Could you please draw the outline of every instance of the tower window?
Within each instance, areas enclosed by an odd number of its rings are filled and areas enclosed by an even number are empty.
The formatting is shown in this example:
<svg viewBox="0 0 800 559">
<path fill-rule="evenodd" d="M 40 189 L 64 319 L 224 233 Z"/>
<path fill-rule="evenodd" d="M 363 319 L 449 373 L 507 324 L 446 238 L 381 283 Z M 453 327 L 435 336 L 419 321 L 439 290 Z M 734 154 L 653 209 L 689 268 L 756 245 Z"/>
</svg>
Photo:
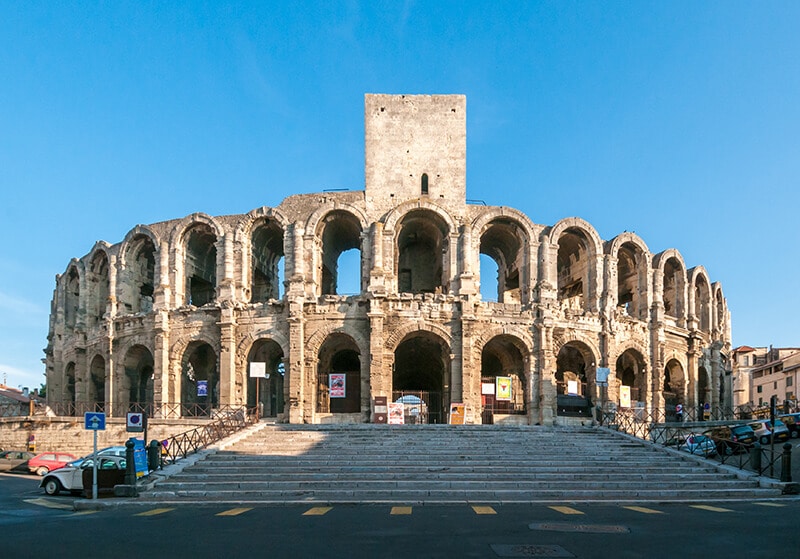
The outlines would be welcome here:
<svg viewBox="0 0 800 559">
<path fill-rule="evenodd" d="M 424 195 L 428 195 L 429 193 L 428 182 L 428 175 L 424 173 L 423 172 L 421 179 L 421 194 Z"/>
</svg>

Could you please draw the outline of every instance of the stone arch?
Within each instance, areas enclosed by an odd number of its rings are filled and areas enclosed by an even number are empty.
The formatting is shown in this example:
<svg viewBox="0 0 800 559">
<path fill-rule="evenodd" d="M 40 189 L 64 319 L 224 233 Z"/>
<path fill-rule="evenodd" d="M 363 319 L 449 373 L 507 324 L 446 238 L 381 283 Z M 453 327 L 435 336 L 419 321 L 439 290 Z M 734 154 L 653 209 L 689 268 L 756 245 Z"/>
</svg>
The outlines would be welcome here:
<svg viewBox="0 0 800 559">
<path fill-rule="evenodd" d="M 180 359 L 180 391 L 183 416 L 209 415 L 213 409 L 219 406 L 220 400 L 220 390 L 219 349 L 215 347 L 216 343 L 204 340 L 202 336 L 197 336 L 186 344 Z"/>
<path fill-rule="evenodd" d="M 408 323 L 392 330 L 391 334 L 385 337 L 384 348 L 386 352 L 394 352 L 399 344 L 410 334 L 422 331 L 433 334 L 443 339 L 448 347 L 452 347 L 452 336 L 448 330 L 436 324 L 423 321 L 416 321 L 418 322 Z"/>
<path fill-rule="evenodd" d="M 634 342 L 626 344 L 622 350 L 617 353 L 617 357 L 614 361 L 615 365 L 613 369 L 618 387 L 623 385 L 631 387 L 631 400 L 633 407 L 637 405 L 633 402 L 647 402 L 648 392 L 647 380 L 648 374 L 648 365 L 645 355 L 648 355 L 643 349 L 640 344 Z"/>
<path fill-rule="evenodd" d="M 558 301 L 563 309 L 579 313 L 588 311 L 592 312 L 597 310 L 599 297 L 600 274 L 598 259 L 603 252 L 603 243 L 596 231 L 588 222 L 578 218 L 567 218 L 559 222 L 545 234 L 548 248 L 545 252 L 544 264 L 550 268 L 543 276 L 556 279 Z"/>
<path fill-rule="evenodd" d="M 712 330 L 714 339 L 724 339 L 727 328 L 727 307 L 720 282 L 714 282 L 711 287 L 712 293 L 713 315 L 713 326 Z"/>
<path fill-rule="evenodd" d="M 224 228 L 213 218 L 203 213 L 196 213 L 177 222 L 173 228 L 170 244 L 175 257 L 176 282 L 175 283 L 176 299 L 186 304 L 198 307 L 214 302 L 217 296 L 218 279 L 222 277 L 221 270 L 220 246 L 225 234 Z"/>
<path fill-rule="evenodd" d="M 103 411 L 106 399 L 105 391 L 107 374 L 106 359 L 104 355 L 97 353 L 91 359 L 88 373 L 88 401 L 94 402 L 99 411 Z"/>
<path fill-rule="evenodd" d="M 248 408 L 258 407 L 258 417 L 285 417 L 285 404 L 288 400 L 287 395 L 287 390 L 285 361 L 287 354 L 281 344 L 269 335 L 255 339 L 250 345 L 246 357 L 246 365 L 238 370 L 244 370 L 247 377 L 245 400 Z M 266 378 L 254 378 L 250 376 L 252 364 L 257 362 L 264 364 Z M 241 382 L 237 378 L 237 383 Z"/>
<path fill-rule="evenodd" d="M 140 225 L 129 231 L 120 247 L 119 256 L 116 287 L 118 304 L 117 309 L 118 314 L 130 314 L 147 313 L 152 310 L 156 286 L 159 282 L 160 260 L 159 239 L 157 235 L 147 227 Z"/>
<path fill-rule="evenodd" d="M 616 285 L 610 285 L 606 286 L 609 296 L 615 300 L 618 313 L 640 321 L 648 321 L 651 295 L 650 288 L 651 255 L 647 246 L 639 236 L 631 232 L 626 232 L 619 235 L 607 244 L 607 253 L 616 263 Z"/>
<path fill-rule="evenodd" d="M 86 281 L 87 287 L 86 306 L 87 328 L 97 327 L 102 324 L 107 310 L 110 294 L 110 262 L 108 244 L 99 242 L 88 256 L 88 267 L 86 271 Z"/>
<path fill-rule="evenodd" d="M 535 270 L 536 266 L 532 265 L 531 250 L 534 228 L 527 218 L 522 219 L 522 214 L 502 211 L 506 209 L 501 207 L 501 211 L 485 212 L 473 221 L 472 230 L 475 234 L 477 246 L 471 246 L 470 251 L 491 258 L 497 267 L 497 302 L 527 304 L 529 297 L 529 287 L 532 281 L 531 270 Z M 491 279 L 480 273 L 480 284 L 487 287 Z M 463 258 L 473 258 L 472 254 L 466 254 Z"/>
<path fill-rule="evenodd" d="M 64 275 L 64 315 L 65 325 L 67 329 L 74 329 L 78 326 L 81 303 L 81 286 L 82 280 L 81 267 L 77 260 L 73 260 Z"/>
<path fill-rule="evenodd" d="M 77 403 L 76 398 L 76 384 L 77 380 L 76 363 L 73 361 L 68 361 L 64 368 L 63 376 L 64 380 L 63 385 L 63 400 L 67 405 L 69 409 L 67 415 L 74 415 L 76 412 Z"/>
<path fill-rule="evenodd" d="M 701 332 L 711 333 L 711 283 L 707 273 L 702 266 L 698 266 L 689 270 L 689 290 L 690 314 L 696 321 L 697 327 Z"/>
<path fill-rule="evenodd" d="M 403 403 L 405 422 L 420 423 L 445 423 L 450 402 L 451 368 L 451 346 L 444 338 L 429 330 L 419 329 L 407 333 L 396 346 L 393 352 L 392 379 L 392 402 Z"/>
<path fill-rule="evenodd" d="M 675 249 L 669 249 L 654 256 L 653 267 L 655 271 L 655 284 L 661 288 L 654 294 L 663 302 L 665 316 L 672 318 L 678 326 L 685 327 L 687 306 L 686 295 L 686 286 L 687 282 L 686 265 L 680 252 Z"/>
<path fill-rule="evenodd" d="M 479 358 L 484 346 L 492 339 L 498 336 L 509 336 L 518 340 L 524 350 L 528 354 L 533 354 L 534 341 L 529 329 L 523 327 L 495 325 L 482 330 L 473 345 L 473 350 L 476 358 Z"/>
<path fill-rule="evenodd" d="M 435 214 L 445 222 L 449 231 L 454 232 L 458 230 L 458 225 L 451 214 L 443 207 L 428 200 L 411 200 L 400 204 L 386 213 L 381 221 L 384 223 L 384 231 L 389 232 L 396 231 L 398 225 L 408 213 L 418 210 L 426 210 Z"/>
<path fill-rule="evenodd" d="M 519 336 L 504 332 L 490 337 L 480 344 L 481 384 L 491 384 L 502 387 L 505 382 L 509 388 L 502 399 L 496 390 L 494 394 L 482 394 L 482 402 L 484 422 L 488 422 L 488 414 L 517 415 L 526 415 L 528 411 L 528 404 L 531 400 L 532 383 L 530 368 L 531 346 Z"/>
<path fill-rule="evenodd" d="M 363 352 L 356 339 L 339 329 L 326 336 L 314 354 L 316 358 L 316 411 L 320 413 L 360 413 L 362 406 L 362 386 L 369 383 L 364 374 Z"/>
<path fill-rule="evenodd" d="M 675 357 L 671 357 L 666 362 L 663 373 L 662 386 L 665 409 L 665 414 L 668 420 L 676 420 L 676 406 L 680 404 L 685 410 L 687 403 L 687 395 L 688 381 L 687 370 L 685 364 Z"/>
<path fill-rule="evenodd" d="M 152 349 L 140 343 L 129 343 L 125 349 L 120 354 L 122 358 L 118 379 L 119 388 L 118 393 L 126 411 L 130 409 L 149 411 L 148 409 L 154 402 L 154 359 Z"/>
<path fill-rule="evenodd" d="M 368 267 L 365 263 L 364 233 L 368 227 L 365 215 L 351 206 L 329 204 L 328 206 L 318 209 L 307 222 L 306 232 L 313 232 L 314 249 L 313 254 L 314 265 L 313 274 L 319 295 L 332 295 L 341 294 L 339 262 L 341 254 L 354 250 L 358 252 L 358 269 L 349 271 L 356 274 L 359 294 L 365 290 L 367 282 Z"/>
<path fill-rule="evenodd" d="M 272 328 L 266 328 L 260 330 L 248 332 L 245 336 L 241 338 L 237 345 L 237 362 L 243 366 L 247 361 L 247 358 L 254 344 L 263 339 L 269 339 L 277 343 L 280 347 L 284 355 L 289 355 L 289 348 L 290 346 L 288 338 L 281 332 Z"/>
<path fill-rule="evenodd" d="M 280 209 L 264 206 L 238 217 L 233 233 L 236 242 L 242 246 L 241 257 L 238 265 L 241 270 L 241 281 L 244 292 L 243 299 L 252 302 L 264 302 L 270 299 L 282 299 L 283 280 L 281 278 L 281 270 L 285 274 L 285 265 L 286 259 L 285 248 L 286 234 L 291 222 Z M 272 239 L 273 235 L 266 235 L 260 244 L 253 241 L 258 229 L 265 226 L 272 229 L 274 235 L 280 229 L 280 239 Z"/>
<path fill-rule="evenodd" d="M 595 380 L 596 366 L 600 355 L 592 344 L 576 336 L 577 337 L 561 338 L 554 346 L 555 359 L 556 365 L 555 378 L 558 409 L 558 415 L 574 415 L 581 416 L 591 413 L 592 401 L 598 397 L 597 389 Z M 579 402 L 577 398 L 584 399 Z"/>
</svg>

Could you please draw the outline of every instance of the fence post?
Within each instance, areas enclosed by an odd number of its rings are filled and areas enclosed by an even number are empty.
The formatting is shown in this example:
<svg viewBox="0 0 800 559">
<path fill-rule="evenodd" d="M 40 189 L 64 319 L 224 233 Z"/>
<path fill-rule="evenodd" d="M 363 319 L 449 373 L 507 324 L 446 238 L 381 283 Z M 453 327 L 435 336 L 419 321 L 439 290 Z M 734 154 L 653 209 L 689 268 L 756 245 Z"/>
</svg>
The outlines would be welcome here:
<svg viewBox="0 0 800 559">
<path fill-rule="evenodd" d="M 755 442 L 750 450 L 750 462 L 752 469 L 760 475 L 761 473 L 761 446 L 759 442 Z"/>
<path fill-rule="evenodd" d="M 791 465 L 791 457 L 792 447 L 791 443 L 786 442 L 783 446 L 783 450 L 781 466 L 781 475 L 780 482 L 792 482 Z"/>
</svg>

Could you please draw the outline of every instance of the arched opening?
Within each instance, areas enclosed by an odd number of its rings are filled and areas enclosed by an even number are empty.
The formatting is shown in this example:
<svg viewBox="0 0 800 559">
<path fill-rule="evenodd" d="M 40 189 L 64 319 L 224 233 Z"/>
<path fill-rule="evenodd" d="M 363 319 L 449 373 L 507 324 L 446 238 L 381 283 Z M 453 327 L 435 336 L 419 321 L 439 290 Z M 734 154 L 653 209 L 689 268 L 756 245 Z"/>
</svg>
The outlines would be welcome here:
<svg viewBox="0 0 800 559">
<path fill-rule="evenodd" d="M 96 355 L 93 359 L 90 366 L 89 385 L 89 400 L 95 404 L 94 406 L 97 411 L 104 411 L 105 407 L 105 377 L 106 375 L 105 360 L 102 356 Z"/>
<path fill-rule="evenodd" d="M 493 423 L 498 415 L 523 415 L 527 413 L 528 389 L 526 378 L 526 358 L 527 350 L 521 341 L 511 335 L 500 335 L 492 338 L 484 347 L 481 354 L 481 375 L 482 423 L 486 424 Z"/>
<path fill-rule="evenodd" d="M 646 396 L 646 367 L 645 362 L 641 354 L 637 351 L 633 349 L 628 349 L 617 359 L 615 373 L 620 386 L 630 387 L 631 407 L 643 407 Z"/>
<path fill-rule="evenodd" d="M 711 392 L 710 377 L 707 369 L 703 366 L 699 366 L 697 373 L 698 374 L 697 385 L 698 418 L 704 419 L 710 417 L 711 408 L 710 408 L 712 397 Z M 705 409 L 708 404 L 708 410 Z M 704 414 L 707 410 L 708 414 Z"/>
<path fill-rule="evenodd" d="M 619 249 L 617 255 L 617 308 L 621 316 L 627 316 L 637 320 L 647 320 L 647 303 L 646 299 L 647 289 L 647 267 L 643 251 L 637 246 L 630 242 L 625 242 Z"/>
<path fill-rule="evenodd" d="M 152 416 L 151 410 L 154 400 L 154 362 L 152 354 L 149 349 L 141 345 L 135 345 L 127 351 L 123 364 L 124 370 L 124 380 L 127 385 L 128 399 L 128 411 L 143 411 Z"/>
<path fill-rule="evenodd" d="M 279 223 L 272 219 L 267 219 L 253 229 L 251 237 L 251 253 L 252 271 L 250 300 L 254 303 L 267 301 L 271 299 L 281 299 L 283 295 L 283 284 L 281 278 L 282 267 L 284 256 L 284 236 L 283 231 Z"/>
<path fill-rule="evenodd" d="M 449 287 L 447 278 L 448 230 L 446 223 L 435 213 L 424 210 L 409 212 L 403 219 L 397 241 L 397 251 L 398 291 L 402 293 L 422 293 L 447 292 Z"/>
<path fill-rule="evenodd" d="M 444 423 L 447 417 L 445 411 L 449 407 L 450 373 L 450 354 L 448 344 L 435 334 L 423 331 L 419 331 L 406 336 L 394 351 L 394 358 L 392 402 L 403 405 L 404 423 Z"/>
<path fill-rule="evenodd" d="M 328 336 L 320 348 L 318 355 L 317 411 L 321 413 L 359 413 L 361 409 L 361 372 L 360 353 L 357 345 L 354 340 L 345 334 L 336 333 Z"/>
<path fill-rule="evenodd" d="M 521 283 L 521 271 L 524 266 L 524 255 L 525 237 L 520 226 L 514 221 L 507 219 L 495 219 L 480 237 L 480 254 L 487 256 L 493 260 L 497 267 L 496 284 L 494 284 L 496 301 L 504 303 L 520 303 L 522 298 L 520 289 Z M 484 282 L 490 283 L 492 276 L 483 277 L 483 264 L 481 270 L 481 292 L 484 293 Z"/>
<path fill-rule="evenodd" d="M 88 327 L 96 327 L 103 323 L 103 319 L 105 314 L 109 297 L 109 266 L 108 259 L 105 252 L 99 251 L 94 257 L 90 265 L 90 271 L 87 276 L 88 286 L 87 309 L 87 319 Z"/>
<path fill-rule="evenodd" d="M 725 330 L 727 319 L 724 307 L 724 302 L 721 290 L 717 290 L 715 294 L 715 314 L 716 318 L 715 323 L 715 333 L 717 338 L 721 338 Z"/>
<path fill-rule="evenodd" d="M 666 316 L 673 319 L 677 325 L 683 325 L 681 320 L 684 316 L 684 310 L 683 295 L 685 288 L 685 274 L 682 267 L 677 259 L 673 257 L 667 260 L 664 266 L 663 283 L 663 302 Z"/>
<path fill-rule="evenodd" d="M 207 224 L 197 223 L 186 233 L 185 268 L 185 282 L 186 304 L 199 307 L 213 302 L 216 296 L 216 260 L 217 252 L 216 245 L 217 239 L 211 227 Z"/>
<path fill-rule="evenodd" d="M 283 351 L 278 343 L 269 339 L 256 340 L 251 349 L 248 358 L 249 365 L 248 370 L 252 372 L 254 363 L 262 363 L 266 377 L 259 379 L 248 377 L 247 404 L 249 408 L 259 405 L 259 416 L 266 417 L 277 417 L 283 414 L 286 400 L 284 392 L 285 382 L 285 367 L 283 362 L 284 356 Z"/>
<path fill-rule="evenodd" d="M 65 319 L 65 327 L 73 329 L 76 327 L 79 310 L 80 300 L 80 278 L 77 270 L 73 265 L 67 273 L 67 280 L 65 288 L 65 303 L 64 307 Z"/>
<path fill-rule="evenodd" d="M 326 295 L 347 294 L 346 290 L 357 293 L 362 292 L 361 239 L 361 226 L 356 217 L 346 211 L 333 211 L 326 216 L 320 225 L 321 231 L 322 252 L 319 265 L 318 278 L 321 288 L 321 294 Z"/>
<path fill-rule="evenodd" d="M 421 195 L 428 195 L 429 193 L 428 175 L 424 172 L 421 177 Z"/>
<path fill-rule="evenodd" d="M 710 332 L 710 290 L 707 282 L 702 274 L 696 277 L 694 288 L 695 292 L 694 303 L 694 315 L 697 320 L 699 330 L 705 332 Z"/>
<path fill-rule="evenodd" d="M 592 378 L 590 383 L 590 373 L 594 374 L 595 358 L 590 348 L 581 342 L 572 341 L 561 347 L 557 356 L 557 369 L 555 374 L 557 398 L 557 416 L 587 417 L 591 416 L 595 391 Z"/>
<path fill-rule="evenodd" d="M 558 238 L 557 271 L 558 290 L 557 296 L 562 308 L 579 312 L 588 310 L 589 296 L 589 243 L 585 233 L 578 228 L 569 228 Z"/>
<path fill-rule="evenodd" d="M 118 282 L 120 297 L 120 304 L 118 309 L 121 314 L 129 314 L 148 313 L 152 310 L 155 285 L 155 272 L 156 250 L 152 240 L 147 235 L 137 235 L 132 241 L 126 253 L 125 260 L 125 267 Z"/>
<path fill-rule="evenodd" d="M 210 415 L 212 409 L 219 406 L 219 377 L 217 365 L 217 356 L 213 348 L 207 343 L 200 341 L 196 341 L 189 344 L 184 353 L 182 364 L 182 416 Z"/>
<path fill-rule="evenodd" d="M 64 401 L 67 405 L 67 411 L 66 415 L 77 415 L 76 388 L 76 366 L 74 362 L 69 362 L 65 368 L 64 377 Z"/>
<path fill-rule="evenodd" d="M 663 389 L 663 394 L 665 405 L 665 414 L 668 421 L 672 421 L 676 420 L 676 407 L 679 403 L 684 410 L 686 405 L 685 388 L 685 376 L 683 368 L 679 361 L 675 359 L 670 359 L 665 366 L 664 370 Z"/>
</svg>

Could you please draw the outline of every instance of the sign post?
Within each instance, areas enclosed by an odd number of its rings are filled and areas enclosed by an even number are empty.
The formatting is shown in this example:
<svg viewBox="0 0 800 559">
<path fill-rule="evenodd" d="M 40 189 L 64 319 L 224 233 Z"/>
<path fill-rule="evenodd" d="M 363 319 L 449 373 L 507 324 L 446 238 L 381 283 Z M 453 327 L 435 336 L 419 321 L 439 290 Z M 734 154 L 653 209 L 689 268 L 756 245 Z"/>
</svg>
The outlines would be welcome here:
<svg viewBox="0 0 800 559">
<path fill-rule="evenodd" d="M 266 371 L 266 362 L 250 362 L 250 377 L 256 379 L 256 421 L 260 420 L 261 403 L 260 390 L 260 378 L 268 378 Z"/>
<path fill-rule="evenodd" d="M 97 431 L 101 430 L 105 430 L 105 413 L 99 412 L 85 412 L 84 417 L 84 426 L 86 430 L 93 430 L 93 472 L 92 495 L 92 499 L 97 499 L 97 465 Z"/>
</svg>

